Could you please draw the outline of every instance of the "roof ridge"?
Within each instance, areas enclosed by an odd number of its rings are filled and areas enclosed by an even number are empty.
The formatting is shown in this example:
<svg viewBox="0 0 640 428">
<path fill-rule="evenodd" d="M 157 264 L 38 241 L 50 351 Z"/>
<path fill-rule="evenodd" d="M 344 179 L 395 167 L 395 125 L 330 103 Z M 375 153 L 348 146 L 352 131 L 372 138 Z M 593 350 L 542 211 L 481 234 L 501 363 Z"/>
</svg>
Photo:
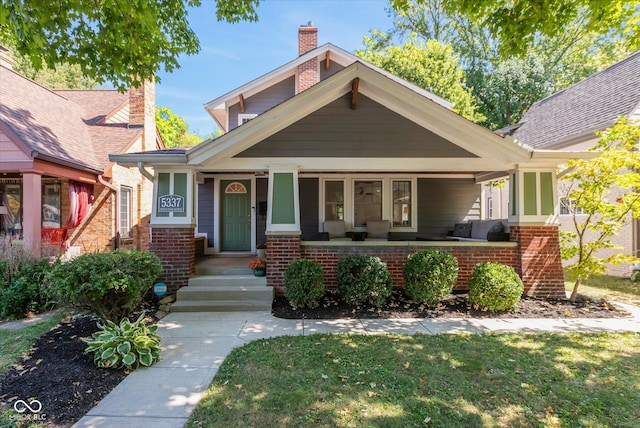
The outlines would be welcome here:
<svg viewBox="0 0 640 428">
<path fill-rule="evenodd" d="M 72 102 L 72 101 L 65 97 L 60 94 L 57 93 L 56 90 L 49 88 L 39 83 L 32 79 L 31 79 L 16 71 L 3 65 L 0 68 L 2 68 L 6 70 L 27 81 L 34 84 L 47 91 L 65 100 Z"/>
</svg>

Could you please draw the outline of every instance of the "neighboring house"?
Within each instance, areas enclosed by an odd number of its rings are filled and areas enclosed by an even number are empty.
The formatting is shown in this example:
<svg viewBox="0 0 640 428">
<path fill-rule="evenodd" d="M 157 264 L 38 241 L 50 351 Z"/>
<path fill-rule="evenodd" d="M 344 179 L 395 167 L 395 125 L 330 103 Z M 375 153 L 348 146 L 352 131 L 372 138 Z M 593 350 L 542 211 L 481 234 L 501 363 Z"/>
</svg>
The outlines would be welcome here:
<svg viewBox="0 0 640 428">
<path fill-rule="evenodd" d="M 125 94 L 110 90 L 50 90 L 13 71 L 10 61 L 3 51 L 0 69 L 0 212 L 2 234 L 23 243 L 36 254 L 74 256 L 84 253 L 119 248 L 149 249 L 149 224 L 153 184 L 138 171 L 116 165 L 108 160 L 108 153 L 140 152 L 164 148 L 155 128 L 154 85 L 146 84 Z"/>
<path fill-rule="evenodd" d="M 533 104 L 518 124 L 500 131 L 510 135 L 518 141 L 535 149 L 568 150 L 587 150 L 593 148 L 598 142 L 597 132 L 612 126 L 617 118 L 625 117 L 631 120 L 640 120 L 640 51 L 574 85 Z M 623 247 L 623 254 L 639 255 L 640 231 L 638 220 L 629 217 L 624 227 L 611 241 Z M 489 218 L 493 210 L 493 218 L 499 218 L 501 212 L 506 212 L 506 203 L 509 193 L 508 185 L 501 190 L 497 188 L 485 188 L 486 213 Z M 560 183 L 558 205 L 560 227 L 565 230 L 574 230 L 572 223 L 572 205 Z M 608 274 L 624 276 L 630 273 L 628 265 L 608 266 Z"/>
<path fill-rule="evenodd" d="M 493 260 L 512 265 L 522 276 L 528 295 L 565 295 L 553 201 L 556 197 L 555 172 L 557 165 L 581 154 L 558 151 L 539 152 L 498 135 L 452 112 L 450 103 L 330 44 L 317 47 L 317 28 L 303 25 L 299 30 L 299 57 L 267 74 L 207 103 L 204 107 L 227 134 L 186 150 L 177 149 L 148 153 L 110 155 L 110 159 L 124 166 L 154 167 L 155 187 L 152 220 L 152 248 L 164 261 L 163 279 L 173 291 L 186 284 L 195 267 L 194 235 L 207 236 L 206 252 L 221 254 L 254 254 L 258 245 L 267 243 L 267 283 L 281 291 L 284 271 L 291 261 L 301 257 L 322 262 L 327 286 L 334 286 L 337 259 L 347 254 L 364 253 L 381 257 L 387 264 L 396 285 L 402 285 L 402 264 L 408 254 L 423 248 L 437 248 L 455 254 L 460 264 L 458 287 L 463 289 L 476 262 Z M 472 242 L 447 236 L 459 222 L 481 219 L 481 182 L 506 175 L 523 186 L 512 195 L 514 209 L 504 221 L 510 230 L 509 242 L 491 241 L 486 223 Z M 355 232 L 355 241 L 330 239 L 336 225 Z"/>
</svg>

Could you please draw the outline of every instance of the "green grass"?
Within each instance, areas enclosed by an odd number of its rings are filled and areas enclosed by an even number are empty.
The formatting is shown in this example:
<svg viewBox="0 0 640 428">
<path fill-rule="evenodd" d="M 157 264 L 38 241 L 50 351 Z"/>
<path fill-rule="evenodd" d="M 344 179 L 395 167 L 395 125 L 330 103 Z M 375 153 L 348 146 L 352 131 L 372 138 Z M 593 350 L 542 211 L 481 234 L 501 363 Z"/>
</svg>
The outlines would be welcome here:
<svg viewBox="0 0 640 428">
<path fill-rule="evenodd" d="M 187 427 L 265 427 L 269 426 L 288 427 L 310 426 L 329 427 L 550 427 L 554 426 L 583 427 L 636 427 L 640 416 L 640 334 L 604 334 L 589 334 L 388 336 L 318 335 L 303 337 L 281 337 L 253 342 L 234 350 L 224 362 L 208 391 L 189 420 Z"/>
<path fill-rule="evenodd" d="M 0 374 L 17 362 L 18 358 L 28 352 L 37 338 L 48 331 L 57 324 L 66 316 L 61 310 L 48 319 L 16 330 L 10 330 L 0 329 Z"/>
<path fill-rule="evenodd" d="M 640 283 L 631 281 L 627 278 L 623 278 L 612 276 L 603 275 L 601 276 L 593 276 L 580 286 L 578 292 L 592 297 L 603 298 L 610 301 L 614 301 L 640 306 Z M 565 286 L 566 290 L 571 291 L 574 285 L 574 282 L 565 281 Z"/>
</svg>

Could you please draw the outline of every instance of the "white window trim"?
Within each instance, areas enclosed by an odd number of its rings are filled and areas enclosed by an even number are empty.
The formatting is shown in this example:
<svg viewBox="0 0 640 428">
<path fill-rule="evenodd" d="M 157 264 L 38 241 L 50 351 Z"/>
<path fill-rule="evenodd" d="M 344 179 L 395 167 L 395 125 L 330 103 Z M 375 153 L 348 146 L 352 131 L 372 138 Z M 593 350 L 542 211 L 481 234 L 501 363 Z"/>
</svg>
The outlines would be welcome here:
<svg viewBox="0 0 640 428">
<path fill-rule="evenodd" d="M 119 210 L 118 210 L 120 218 L 118 220 L 118 231 L 123 239 L 131 239 L 132 237 L 131 233 L 132 225 L 133 209 L 132 205 L 133 201 L 133 188 L 128 186 L 120 186 L 119 198 L 118 202 L 119 206 Z M 122 215 L 124 211 L 122 208 L 122 201 L 123 191 L 126 191 L 128 194 L 128 208 L 126 212 L 128 221 L 128 229 L 126 235 L 123 233 L 122 226 Z"/>
<path fill-rule="evenodd" d="M 243 121 L 245 119 L 251 120 L 258 116 L 256 115 L 258 114 L 248 114 L 244 113 L 242 114 L 238 114 L 238 117 L 237 126 L 240 126 L 244 124 Z"/>
<path fill-rule="evenodd" d="M 363 231 L 367 229 L 363 227 L 354 227 L 354 197 L 353 192 L 355 181 L 382 181 L 382 202 L 383 206 L 382 219 L 390 222 L 390 231 L 397 232 L 417 232 L 418 228 L 417 205 L 418 207 L 417 188 L 417 178 L 400 175 L 343 175 L 335 176 L 323 175 L 319 176 L 319 193 L 320 197 L 319 210 L 319 217 L 321 221 L 319 227 L 319 231 L 322 232 L 322 224 L 325 220 L 325 181 L 343 181 L 345 194 L 344 197 L 345 204 L 344 209 L 344 219 L 347 230 Z M 392 181 L 411 181 L 411 218 L 412 222 L 411 226 L 393 226 L 393 201 L 391 195 Z"/>
<path fill-rule="evenodd" d="M 567 197 L 560 197 L 559 200 L 558 208 L 558 212 L 559 216 L 564 217 L 570 217 L 574 215 L 575 213 L 575 216 L 583 216 L 587 215 L 582 211 L 583 212 L 574 212 L 576 213 L 571 212 L 571 210 L 575 203 L 575 200 L 573 200 Z M 563 200 L 567 200 L 569 202 L 569 206 L 567 207 L 569 211 L 569 213 L 563 213 L 562 211 L 562 207 L 567 205 L 563 204 Z M 581 208 L 579 208 L 579 210 L 584 210 Z"/>
</svg>

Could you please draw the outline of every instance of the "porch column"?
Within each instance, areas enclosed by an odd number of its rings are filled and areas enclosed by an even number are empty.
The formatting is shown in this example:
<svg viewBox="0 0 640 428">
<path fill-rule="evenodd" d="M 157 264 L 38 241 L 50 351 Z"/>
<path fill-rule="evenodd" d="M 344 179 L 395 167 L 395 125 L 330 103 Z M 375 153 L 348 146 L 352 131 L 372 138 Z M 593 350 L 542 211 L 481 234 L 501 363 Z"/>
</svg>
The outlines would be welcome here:
<svg viewBox="0 0 640 428">
<path fill-rule="evenodd" d="M 519 168 L 510 172 L 510 197 L 509 210 L 510 240 L 518 243 L 518 251 L 517 268 L 524 285 L 525 294 L 532 296 L 555 297 L 565 297 L 564 280 L 560 251 L 558 229 L 558 212 L 556 174 L 553 168 L 538 169 Z"/>
<path fill-rule="evenodd" d="M 30 170 L 28 171 L 22 171 L 23 178 L 22 201 L 22 211 L 21 216 L 23 240 L 25 248 L 29 250 L 34 256 L 41 257 L 41 224 L 42 206 L 41 179 L 43 171 Z"/>
<path fill-rule="evenodd" d="M 188 280 L 195 272 L 195 239 L 194 230 L 196 225 L 195 216 L 195 174 L 189 170 L 156 170 L 154 178 L 154 185 L 152 215 L 150 224 L 151 234 L 151 242 L 150 249 L 162 260 L 162 271 L 159 281 L 167 283 L 169 293 L 175 293 L 179 288 L 188 285 Z"/>
<path fill-rule="evenodd" d="M 266 227 L 267 249 L 267 284 L 274 287 L 279 295 L 283 292 L 284 273 L 290 263 L 300 257 L 300 238 L 301 234 L 298 181 L 298 171 L 297 166 L 288 165 L 284 166 L 272 166 L 269 170 L 267 223 Z"/>
</svg>

